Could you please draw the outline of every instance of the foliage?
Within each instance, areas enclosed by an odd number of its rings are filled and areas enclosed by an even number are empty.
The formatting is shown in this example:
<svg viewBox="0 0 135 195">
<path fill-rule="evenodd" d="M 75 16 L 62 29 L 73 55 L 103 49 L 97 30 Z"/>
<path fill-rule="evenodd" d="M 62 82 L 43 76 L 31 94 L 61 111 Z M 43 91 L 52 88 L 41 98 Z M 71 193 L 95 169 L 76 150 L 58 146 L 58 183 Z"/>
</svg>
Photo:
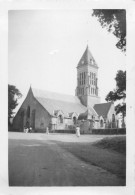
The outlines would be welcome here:
<svg viewBox="0 0 135 195">
<path fill-rule="evenodd" d="M 22 97 L 22 95 L 18 89 L 13 85 L 8 85 L 8 122 L 9 120 L 9 119 L 13 117 L 14 112 L 13 111 L 16 107 L 18 104 L 18 99 Z"/>
<path fill-rule="evenodd" d="M 112 32 L 118 39 L 118 41 L 116 45 L 117 48 L 122 50 L 124 53 L 126 50 L 126 10 L 122 9 L 94 9 L 92 15 L 93 16 L 97 17 L 102 27 L 107 29 L 109 31 L 107 32 Z"/>
<path fill-rule="evenodd" d="M 106 97 L 106 101 L 110 101 L 125 100 L 126 96 L 126 71 L 119 70 L 116 75 L 116 79 L 115 77 L 116 83 L 116 89 L 112 91 L 110 91 Z M 125 102 L 121 102 L 123 103 L 119 103 L 115 108 L 116 112 L 117 113 L 115 114 L 122 113 L 123 117 L 126 115 L 126 104 Z"/>
</svg>

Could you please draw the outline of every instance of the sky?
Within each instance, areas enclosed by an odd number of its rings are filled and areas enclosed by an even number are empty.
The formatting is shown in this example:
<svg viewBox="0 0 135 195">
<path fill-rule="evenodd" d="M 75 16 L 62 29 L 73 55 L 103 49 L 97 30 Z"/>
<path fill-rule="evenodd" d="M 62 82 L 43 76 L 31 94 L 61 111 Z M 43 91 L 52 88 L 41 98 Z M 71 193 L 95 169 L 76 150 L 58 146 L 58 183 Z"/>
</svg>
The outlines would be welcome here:
<svg viewBox="0 0 135 195">
<path fill-rule="evenodd" d="M 115 45 L 117 41 L 116 37 L 102 28 L 96 18 L 91 16 L 92 10 L 88 9 L 70 10 L 62 9 L 51 9 L 49 10 L 12 10 L 8 12 L 8 83 L 17 87 L 23 95 L 23 97 L 20 101 L 20 105 L 26 96 L 29 89 L 30 85 L 34 88 L 42 89 L 71 95 L 75 95 L 75 90 L 77 83 L 77 65 L 85 50 L 87 45 L 99 67 L 98 74 L 98 79 L 99 95 L 101 98 L 101 102 L 105 102 L 105 98 L 109 91 L 114 89 L 116 84 L 114 79 L 118 70 L 125 70 L 126 61 L 126 57 Z"/>
</svg>

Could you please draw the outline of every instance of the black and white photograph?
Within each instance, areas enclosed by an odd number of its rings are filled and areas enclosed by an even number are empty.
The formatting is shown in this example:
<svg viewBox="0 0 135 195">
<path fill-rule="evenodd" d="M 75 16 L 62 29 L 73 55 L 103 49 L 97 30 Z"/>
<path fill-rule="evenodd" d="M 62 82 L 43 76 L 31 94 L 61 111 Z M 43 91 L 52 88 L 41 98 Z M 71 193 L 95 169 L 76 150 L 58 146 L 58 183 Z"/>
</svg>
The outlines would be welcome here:
<svg viewBox="0 0 135 195">
<path fill-rule="evenodd" d="M 127 149 L 129 128 L 127 110 L 132 109 L 132 106 L 127 107 L 127 81 L 130 81 L 130 77 L 127 78 L 127 54 L 128 50 L 127 45 L 127 9 L 123 7 L 113 8 L 102 7 L 102 9 L 91 6 L 75 8 L 51 6 L 47 9 L 31 8 L 26 9 L 22 7 L 19 9 L 8 9 L 7 16 L 7 23 L 8 27 L 7 40 L 8 47 L 7 54 L 7 72 L 8 100 L 7 113 L 7 171 L 8 179 L 7 183 L 8 187 L 50 187 L 89 187 L 118 187 L 126 188 L 129 182 L 128 178 L 129 174 L 127 166 L 129 153 Z"/>
<path fill-rule="evenodd" d="M 9 185 L 12 186 L 126 186 L 126 73 L 125 69 L 126 35 L 126 10 L 121 9 L 111 10 L 87 10 L 10 10 L 8 13 L 9 35 L 8 33 L 9 43 L 8 57 L 9 69 L 8 102 L 9 132 Z"/>
</svg>

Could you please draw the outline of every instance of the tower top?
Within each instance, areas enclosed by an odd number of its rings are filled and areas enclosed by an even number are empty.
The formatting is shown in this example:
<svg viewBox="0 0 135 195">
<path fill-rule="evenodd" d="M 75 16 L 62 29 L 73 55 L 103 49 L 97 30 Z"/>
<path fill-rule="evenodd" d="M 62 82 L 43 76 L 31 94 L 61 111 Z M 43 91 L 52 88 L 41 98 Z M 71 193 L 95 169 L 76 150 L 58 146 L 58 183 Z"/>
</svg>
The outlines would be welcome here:
<svg viewBox="0 0 135 195">
<path fill-rule="evenodd" d="M 91 53 L 89 49 L 88 45 L 88 43 L 84 53 L 83 54 L 77 66 L 77 68 L 81 66 L 88 65 L 93 66 L 97 68 L 98 68 L 97 64 Z"/>
</svg>

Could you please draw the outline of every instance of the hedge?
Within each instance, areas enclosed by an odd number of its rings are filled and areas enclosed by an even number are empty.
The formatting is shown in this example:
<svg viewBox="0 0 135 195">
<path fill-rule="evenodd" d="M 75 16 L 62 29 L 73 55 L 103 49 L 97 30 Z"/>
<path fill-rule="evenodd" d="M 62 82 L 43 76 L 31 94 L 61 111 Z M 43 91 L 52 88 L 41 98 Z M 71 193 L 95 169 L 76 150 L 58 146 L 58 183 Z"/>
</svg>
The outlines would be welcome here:
<svg viewBox="0 0 135 195">
<path fill-rule="evenodd" d="M 108 129 L 92 129 L 92 134 L 113 134 L 111 135 L 116 134 L 126 134 L 126 128 L 117 128 L 119 129 L 115 128 L 111 128 L 113 129 L 110 128 Z"/>
<path fill-rule="evenodd" d="M 108 135 L 111 134 L 109 135 L 118 134 L 126 134 L 126 128 L 117 128 L 119 129 L 115 128 L 112 129 L 110 128 L 106 129 L 94 129 L 86 131 L 85 130 L 81 130 L 80 133 L 81 134 L 100 134 L 104 135 L 102 134 L 106 135 L 104 134 Z M 71 130 L 65 129 L 67 130 L 62 130 L 58 129 L 60 130 L 50 130 L 49 133 L 63 133 L 74 134 L 77 132 L 73 129 Z M 37 129 L 32 131 L 34 132 L 32 133 L 46 133 L 46 130 L 44 129 Z M 17 129 L 9 129 L 9 131 L 17 132 L 21 132 Z"/>
</svg>

